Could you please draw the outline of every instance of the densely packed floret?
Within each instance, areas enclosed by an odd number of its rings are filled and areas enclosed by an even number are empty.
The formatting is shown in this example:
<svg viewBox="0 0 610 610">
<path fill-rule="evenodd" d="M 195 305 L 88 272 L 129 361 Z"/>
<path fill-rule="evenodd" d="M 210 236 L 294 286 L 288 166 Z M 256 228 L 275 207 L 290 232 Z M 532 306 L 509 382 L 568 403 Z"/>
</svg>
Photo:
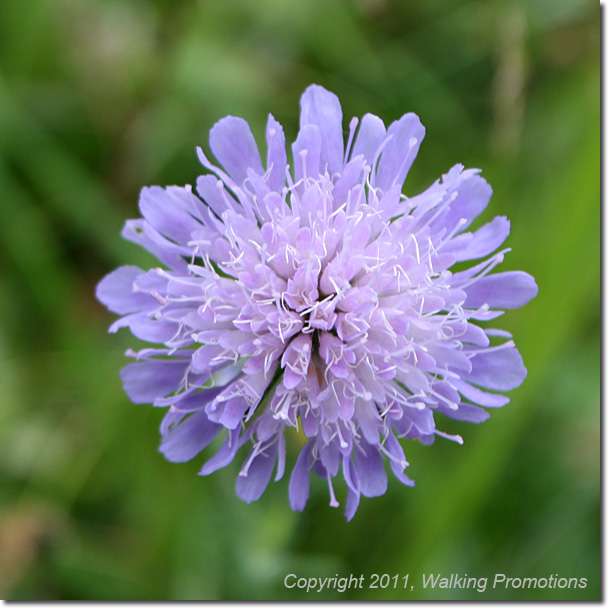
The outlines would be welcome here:
<svg viewBox="0 0 610 610">
<path fill-rule="evenodd" d="M 477 325 L 525 304 L 538 293 L 533 277 L 522 271 L 492 273 L 508 249 L 495 253 L 509 234 L 509 220 L 500 216 L 471 233 L 468 228 L 487 205 L 493 191 L 477 171 L 456 165 L 425 191 L 412 197 L 402 194 L 403 183 L 426 133 L 417 116 L 409 113 L 386 128 L 381 118 L 369 114 L 351 121 L 345 146 L 340 102 L 335 95 L 314 84 L 302 96 L 300 126 L 289 167 L 282 126 L 270 115 L 266 129 L 267 157 L 264 164 L 246 121 L 230 116 L 219 121 L 210 131 L 210 148 L 223 169 L 213 165 L 199 149 L 199 159 L 208 172 L 197 179 L 196 187 L 144 188 L 139 202 L 143 219 L 127 221 L 123 236 L 152 252 L 164 266 L 147 271 L 131 266 L 121 267 L 102 280 L 96 292 L 100 301 L 122 317 L 112 325 L 111 332 L 127 326 L 137 338 L 162 346 L 140 351 L 121 374 L 131 401 L 169 408 L 162 425 L 161 453 L 174 462 L 190 461 L 220 434 L 225 439 L 218 452 L 203 465 L 203 476 L 229 464 L 243 445 L 250 447 L 237 479 L 236 493 L 248 503 L 261 497 L 277 464 L 276 481 L 283 476 L 286 461 L 285 428 L 296 428 L 304 440 L 289 481 L 290 505 L 302 511 L 309 496 L 310 470 L 327 480 L 332 506 L 338 506 L 332 481 L 341 471 L 347 487 L 346 518 L 354 516 L 361 496 L 379 496 L 387 490 L 386 461 L 400 482 L 410 486 L 401 438 L 417 439 L 427 445 L 437 436 L 463 441 L 436 428 L 436 414 L 477 423 L 490 417 L 484 407 L 501 407 L 510 400 L 499 393 L 519 386 L 527 372 L 509 333 Z M 454 263 L 480 261 L 458 272 L 449 271 Z"/>
</svg>

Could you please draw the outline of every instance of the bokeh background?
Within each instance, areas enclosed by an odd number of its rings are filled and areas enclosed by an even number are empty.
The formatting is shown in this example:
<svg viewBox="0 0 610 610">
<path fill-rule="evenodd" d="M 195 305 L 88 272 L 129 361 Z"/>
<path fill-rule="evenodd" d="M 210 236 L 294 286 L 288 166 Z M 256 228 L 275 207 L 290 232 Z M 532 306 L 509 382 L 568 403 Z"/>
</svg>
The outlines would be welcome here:
<svg viewBox="0 0 610 610">
<path fill-rule="evenodd" d="M 0 13 L 0 598 L 27 600 L 56 599 L 598 599 L 600 595 L 599 260 L 600 133 L 599 16 L 597 4 L 586 0 L 421 1 L 391 0 L 1 0 Z M 439 439 L 433 446 L 405 445 L 416 487 L 408 490 L 393 479 L 384 498 L 365 499 L 351 524 L 329 506 L 325 483 L 316 479 L 304 514 L 289 511 L 286 479 L 270 486 L 261 500 L 248 507 L 233 492 L 238 463 L 206 479 L 196 476 L 204 456 L 182 465 L 167 463 L 157 451 L 160 410 L 130 403 L 120 387 L 119 370 L 126 362 L 123 351 L 138 344 L 128 333 L 106 334 L 113 317 L 93 297 L 96 282 L 119 264 L 155 265 L 150 256 L 118 236 L 125 219 L 137 217 L 138 191 L 144 185 L 193 183 L 201 170 L 194 153 L 215 121 L 229 113 L 245 117 L 261 143 L 268 111 L 284 125 L 289 141 L 297 135 L 299 94 L 314 81 L 339 94 L 346 119 L 370 111 L 390 122 L 409 110 L 418 113 L 428 132 L 405 189 L 410 195 L 427 186 L 456 162 L 480 168 L 496 192 L 480 223 L 506 213 L 513 223 L 505 269 L 524 269 L 536 276 L 541 294 L 527 306 L 502 318 L 502 326 L 513 332 L 530 373 L 524 385 L 511 393 L 512 402 L 480 426 L 450 422 L 446 428 L 465 437 L 464 447 Z M 587 577 L 587 589 L 429 590 L 420 586 L 423 572 L 490 577 Z M 394 574 L 411 574 L 414 592 L 391 588 L 310 594 L 282 585 L 287 573 L 308 576 Z"/>
</svg>

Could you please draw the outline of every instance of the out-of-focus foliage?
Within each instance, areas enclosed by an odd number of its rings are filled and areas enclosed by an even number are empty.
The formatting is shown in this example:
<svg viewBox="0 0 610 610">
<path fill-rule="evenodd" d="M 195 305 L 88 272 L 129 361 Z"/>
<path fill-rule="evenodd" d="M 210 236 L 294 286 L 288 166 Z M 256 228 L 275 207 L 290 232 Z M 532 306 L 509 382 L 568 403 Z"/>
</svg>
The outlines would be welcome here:
<svg viewBox="0 0 610 610">
<path fill-rule="evenodd" d="M 199 0 L 1 0 L 0 5 L 0 389 L 0 597 L 20 599 L 600 599 L 599 378 L 599 16 L 595 4 L 581 0 L 463 1 L 343 0 Z M 329 506 L 324 482 L 316 481 L 305 513 L 291 513 L 287 500 L 287 480 L 272 485 L 260 501 L 248 507 L 232 491 L 238 464 L 207 478 L 196 477 L 201 460 L 182 465 L 168 464 L 157 451 L 160 410 L 131 404 L 122 391 L 118 373 L 125 360 L 122 352 L 136 343 L 127 333 L 105 334 L 112 317 L 93 298 L 95 283 L 119 264 L 151 265 L 152 258 L 118 237 L 124 219 L 135 217 L 141 185 L 193 183 L 200 170 L 194 151 L 215 121 L 229 113 L 247 118 L 260 142 L 269 110 L 284 124 L 289 140 L 296 135 L 299 95 L 313 81 L 338 93 L 347 119 L 370 111 L 390 122 L 409 110 L 419 114 L 428 134 L 406 184 L 415 193 L 457 162 L 481 168 L 496 192 L 482 221 L 504 213 L 513 223 L 505 269 L 524 269 L 536 276 L 541 294 L 526 308 L 506 315 L 504 325 L 513 332 L 530 373 L 524 385 L 511 393 L 512 402 L 479 426 L 447 422 L 447 431 L 464 434 L 464 447 L 440 439 L 431 447 L 405 444 L 414 490 L 392 481 L 386 497 L 365 500 L 351 524 Z M 492 576 L 588 578 L 587 589 L 430 590 L 422 588 L 422 573 Z M 361 575 L 409 573 L 413 591 L 394 587 L 316 594 L 283 587 L 287 573 L 307 576 Z"/>
</svg>

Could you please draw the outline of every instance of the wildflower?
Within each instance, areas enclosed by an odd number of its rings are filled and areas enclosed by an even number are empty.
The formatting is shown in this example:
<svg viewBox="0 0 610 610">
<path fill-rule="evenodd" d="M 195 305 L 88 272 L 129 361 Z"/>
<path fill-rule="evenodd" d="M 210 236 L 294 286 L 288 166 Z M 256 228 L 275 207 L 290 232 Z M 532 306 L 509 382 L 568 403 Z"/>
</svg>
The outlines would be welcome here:
<svg viewBox="0 0 610 610">
<path fill-rule="evenodd" d="M 381 496 L 387 489 L 385 461 L 402 484 L 414 485 L 404 471 L 408 465 L 399 438 L 415 439 L 429 445 L 438 435 L 461 443 L 462 439 L 436 428 L 441 416 L 478 423 L 490 417 L 484 407 L 501 407 L 510 401 L 500 393 L 521 385 L 527 370 L 508 332 L 478 326 L 528 302 L 538 291 L 533 277 L 522 271 L 493 272 L 509 249 L 496 252 L 509 234 L 509 220 L 500 216 L 473 232 L 467 229 L 487 205 L 493 191 L 476 170 L 457 165 L 425 191 L 412 197 L 402 194 L 402 186 L 426 132 L 415 114 L 407 114 L 386 128 L 381 118 L 369 114 L 351 121 L 345 146 L 339 98 L 319 86 L 311 85 L 301 99 L 300 131 L 292 147 L 292 168 L 287 163 L 284 131 L 271 115 L 266 128 L 267 155 L 264 163 L 246 121 L 230 116 L 219 121 L 210 131 L 210 148 L 222 168 L 214 166 L 199 148 L 199 160 L 210 173 L 198 177 L 196 187 L 143 188 L 139 204 L 143 219 L 127 221 L 122 235 L 153 253 L 164 266 L 146 271 L 133 266 L 121 267 L 100 281 L 96 297 L 120 317 L 109 330 L 128 327 L 137 338 L 164 346 L 140 350 L 121 375 L 131 401 L 169 408 L 161 427 L 161 451 L 171 462 L 189 461 L 221 434 L 225 441 L 200 471 L 205 476 L 229 464 L 243 445 L 250 447 L 237 478 L 236 493 L 248 503 L 260 498 L 277 464 L 276 481 L 284 475 L 286 459 L 285 429 L 297 428 L 304 440 L 290 477 L 289 496 L 292 509 L 303 510 L 308 499 L 311 470 L 328 482 L 331 506 L 338 506 L 332 481 L 341 471 L 347 487 L 345 514 L 351 520 L 362 496 Z M 468 261 L 481 261 L 468 268 L 452 273 L 451 266 Z"/>
</svg>

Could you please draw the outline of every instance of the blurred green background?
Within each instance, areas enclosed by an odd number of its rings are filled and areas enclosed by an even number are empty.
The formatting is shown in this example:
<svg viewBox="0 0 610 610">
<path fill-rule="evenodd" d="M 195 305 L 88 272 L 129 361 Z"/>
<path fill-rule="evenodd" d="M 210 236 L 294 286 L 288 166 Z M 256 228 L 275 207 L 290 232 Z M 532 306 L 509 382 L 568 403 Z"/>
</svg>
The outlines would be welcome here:
<svg viewBox="0 0 610 610">
<path fill-rule="evenodd" d="M 11 599 L 600 599 L 599 258 L 600 133 L 599 16 L 597 4 L 583 0 L 474 1 L 324 0 L 199 1 L 141 0 L 1 0 L 0 5 L 0 389 L 0 597 Z M 405 186 L 414 195 L 457 162 L 480 168 L 496 192 L 480 223 L 502 213 L 513 221 L 505 269 L 525 269 L 536 277 L 541 293 L 528 307 L 504 315 L 501 326 L 513 332 L 530 373 L 524 385 L 511 393 L 511 403 L 479 426 L 448 421 L 443 429 L 464 435 L 464 447 L 440 439 L 431 447 L 404 445 L 417 486 L 408 490 L 392 479 L 385 497 L 363 500 L 355 519 L 347 525 L 340 510 L 329 508 L 325 482 L 312 478 L 312 496 L 304 514 L 289 511 L 286 480 L 270 485 L 262 499 L 248 507 L 233 492 L 238 462 L 208 478 L 196 477 L 204 456 L 182 465 L 167 463 L 157 451 L 161 410 L 131 404 L 121 389 L 119 370 L 126 362 L 123 351 L 138 344 L 128 333 L 106 334 L 113 317 L 93 297 L 96 282 L 119 264 L 155 265 L 153 258 L 118 236 L 125 219 L 137 217 L 138 191 L 144 185 L 193 183 L 201 170 L 194 153 L 215 121 L 229 113 L 245 117 L 261 143 L 268 111 L 283 124 L 290 142 L 297 135 L 299 94 L 314 81 L 339 94 L 347 121 L 370 110 L 389 123 L 409 110 L 419 114 L 428 134 Z M 525 577 L 587 577 L 587 589 L 432 590 L 421 587 L 422 573 Z M 287 573 L 308 577 L 359 574 L 410 574 L 414 590 L 388 588 L 314 594 L 282 585 Z"/>
</svg>

